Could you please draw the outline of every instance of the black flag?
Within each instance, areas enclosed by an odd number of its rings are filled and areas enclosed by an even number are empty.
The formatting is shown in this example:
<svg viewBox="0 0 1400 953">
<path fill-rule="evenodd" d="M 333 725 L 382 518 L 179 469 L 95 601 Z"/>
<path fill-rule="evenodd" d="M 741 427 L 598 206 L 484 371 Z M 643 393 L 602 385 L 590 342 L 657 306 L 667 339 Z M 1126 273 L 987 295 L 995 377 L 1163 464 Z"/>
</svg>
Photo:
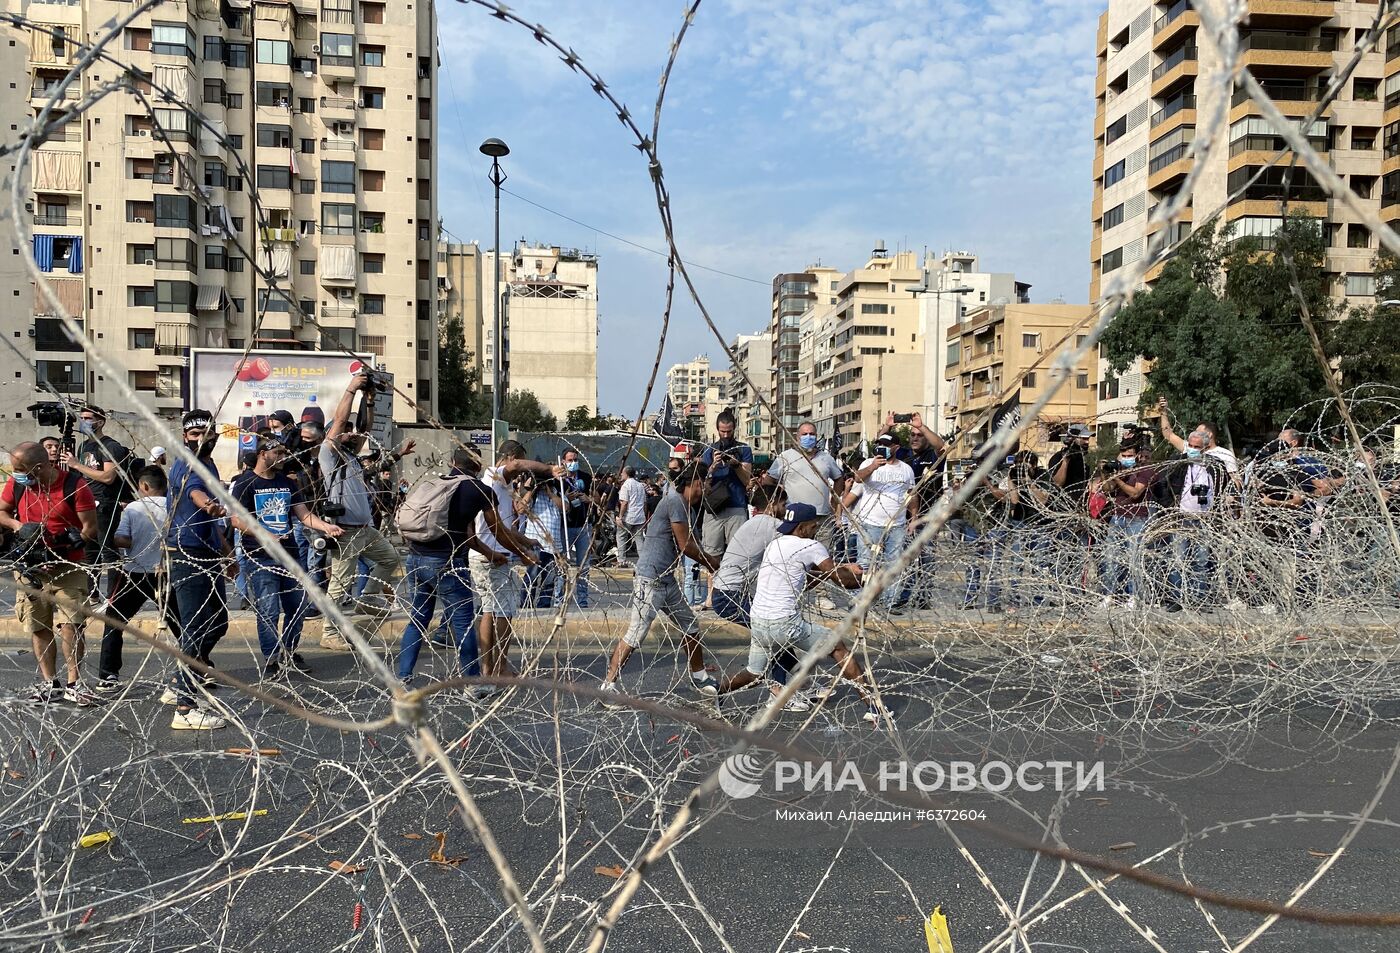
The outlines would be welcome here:
<svg viewBox="0 0 1400 953">
<path fill-rule="evenodd" d="M 673 403 L 669 394 L 664 399 L 654 425 L 657 435 L 668 440 L 675 440 L 684 437 L 684 431 L 677 417 Z"/>
<path fill-rule="evenodd" d="M 998 406 L 992 417 L 988 436 L 994 436 L 1003 429 L 1017 426 L 1021 421 L 1020 387 Z"/>
</svg>

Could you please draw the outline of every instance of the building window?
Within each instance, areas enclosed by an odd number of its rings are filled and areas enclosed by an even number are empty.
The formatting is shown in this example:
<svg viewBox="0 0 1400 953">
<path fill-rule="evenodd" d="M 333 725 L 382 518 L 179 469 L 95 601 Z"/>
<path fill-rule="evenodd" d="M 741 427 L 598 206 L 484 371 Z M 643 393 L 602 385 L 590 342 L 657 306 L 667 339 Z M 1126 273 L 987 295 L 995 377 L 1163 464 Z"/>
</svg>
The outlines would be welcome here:
<svg viewBox="0 0 1400 953">
<path fill-rule="evenodd" d="M 151 52 L 158 54 L 194 58 L 193 49 L 195 42 L 194 34 L 184 25 L 166 24 L 153 24 L 151 32 Z"/>
<path fill-rule="evenodd" d="M 1123 254 L 1122 247 L 1111 251 L 1102 257 L 1101 271 L 1106 274 L 1122 266 L 1123 262 Z"/>
<path fill-rule="evenodd" d="M 206 270 L 225 270 L 227 259 L 226 251 L 222 246 L 214 245 L 204 247 L 204 266 Z"/>
<path fill-rule="evenodd" d="M 361 257 L 361 269 L 364 274 L 381 274 L 384 270 L 384 256 L 380 254 L 363 254 Z"/>
<path fill-rule="evenodd" d="M 225 57 L 225 45 L 222 36 L 203 36 L 203 60 L 210 62 L 221 62 Z"/>
<path fill-rule="evenodd" d="M 222 105 L 224 101 L 225 85 L 223 80 L 215 79 L 205 79 L 203 83 L 203 103 L 210 104 Z"/>
<path fill-rule="evenodd" d="M 315 260 L 299 260 L 299 273 L 302 275 L 315 275 L 317 263 Z"/>
<path fill-rule="evenodd" d="M 322 203 L 321 230 L 323 234 L 340 235 L 353 235 L 355 230 L 356 207 L 352 204 Z"/>
<path fill-rule="evenodd" d="M 356 331 L 352 328 L 321 328 L 320 345 L 322 351 L 334 351 L 341 352 L 354 350 Z"/>
<path fill-rule="evenodd" d="M 1034 389 L 1037 385 L 1037 376 L 1035 372 L 1028 372 L 1022 376 L 1021 386 L 1028 389 Z"/>
<path fill-rule="evenodd" d="M 1022 347 L 1030 349 L 1039 350 L 1040 346 L 1040 333 L 1022 333 Z"/>
<path fill-rule="evenodd" d="M 350 34 L 328 33 L 322 32 L 321 37 L 321 60 L 323 64 L 333 66 L 353 66 L 354 36 Z"/>
<path fill-rule="evenodd" d="M 355 162 L 322 160 L 320 164 L 322 188 L 323 192 L 334 193 L 353 194 L 355 190 L 355 173 L 356 169 Z"/>
<path fill-rule="evenodd" d="M 368 109 L 382 109 L 384 106 L 384 88 L 364 87 L 361 90 L 361 107 Z"/>
<path fill-rule="evenodd" d="M 360 213 L 360 228 L 361 232 L 380 233 L 384 232 L 384 214 L 379 212 L 364 211 Z"/>
<path fill-rule="evenodd" d="M 131 328 L 129 332 L 129 348 L 134 350 L 155 349 L 155 332 L 153 328 Z"/>
<path fill-rule="evenodd" d="M 380 315 L 384 314 L 385 298 L 383 295 L 367 295 L 361 295 L 360 313 L 367 314 Z"/>
<path fill-rule="evenodd" d="M 190 197 L 178 195 L 156 194 L 154 198 L 154 206 L 155 224 L 160 227 L 178 227 L 193 230 L 195 226 L 194 204 Z"/>
<path fill-rule="evenodd" d="M 290 104 L 291 94 L 291 86 L 283 83 L 257 82 L 256 87 L 256 104 L 264 106 L 286 107 Z"/>
<path fill-rule="evenodd" d="M 153 370 L 135 370 L 130 372 L 130 385 L 133 390 L 140 392 L 155 392 L 157 388 L 157 372 Z M 154 341 L 149 347 L 154 347 Z"/>
<path fill-rule="evenodd" d="M 289 167 L 283 166 L 257 165 L 256 170 L 257 187 L 264 188 L 291 190 L 291 172 Z"/>
<path fill-rule="evenodd" d="M 285 65 L 290 65 L 291 51 L 290 43 L 286 41 L 257 39 L 256 44 L 256 62 L 260 64 Z"/>
<path fill-rule="evenodd" d="M 181 380 L 181 367 L 177 365 L 160 365 L 156 371 L 157 379 L 155 393 L 157 398 L 175 399 L 182 397 Z"/>
<path fill-rule="evenodd" d="M 861 303 L 860 310 L 860 314 L 886 314 L 890 313 L 890 309 L 887 304 L 879 303 Z"/>
<path fill-rule="evenodd" d="M 299 97 L 298 104 L 298 110 L 304 114 L 314 114 L 316 111 L 316 102 L 315 98 L 309 97 Z"/>
<path fill-rule="evenodd" d="M 291 142 L 291 131 L 289 126 L 278 124 L 261 124 L 257 124 L 257 134 L 256 145 L 264 147 L 290 148 Z"/>
<path fill-rule="evenodd" d="M 154 285 L 156 312 L 179 313 L 193 313 L 196 296 L 196 285 L 187 281 L 165 281 L 157 280 Z"/>
<path fill-rule="evenodd" d="M 384 147 L 384 130 L 380 129 L 361 129 L 361 142 L 362 148 L 368 151 L 382 151 Z"/>
<path fill-rule="evenodd" d="M 197 251 L 195 243 L 187 239 L 157 238 L 155 248 L 156 267 L 160 269 L 197 271 L 196 255 Z"/>
<path fill-rule="evenodd" d="M 359 338 L 359 345 L 358 350 L 364 353 L 369 353 L 381 357 L 385 357 L 385 350 L 386 338 L 383 336 L 361 335 Z"/>
<path fill-rule="evenodd" d="M 384 64 L 384 48 L 381 46 L 361 46 L 361 65 L 368 67 L 382 67 Z"/>
<path fill-rule="evenodd" d="M 362 23 L 367 24 L 384 24 L 385 4 L 376 2 L 362 2 L 360 5 L 360 18 Z"/>
<path fill-rule="evenodd" d="M 1119 205 L 1105 212 L 1102 218 L 1102 228 L 1106 230 L 1110 229 L 1120 224 L 1124 221 L 1124 204 Z"/>
<path fill-rule="evenodd" d="M 299 151 L 304 154 L 315 154 L 315 139 L 301 139 Z"/>
<path fill-rule="evenodd" d="M 226 44 L 225 49 L 224 62 L 227 67 L 234 68 L 247 68 L 249 64 L 249 47 L 247 43 L 230 43 Z"/>
<path fill-rule="evenodd" d="M 1104 187 L 1106 188 L 1111 186 L 1122 180 L 1126 174 L 1126 160 L 1120 160 L 1120 161 L 1106 169 L 1104 173 Z"/>
<path fill-rule="evenodd" d="M 264 289 L 257 290 L 257 305 L 259 313 L 269 312 L 282 313 L 291 313 L 292 305 L 282 293 L 275 293 L 270 289 Z"/>
<path fill-rule="evenodd" d="M 302 194 L 314 194 L 317 190 L 317 181 L 313 178 L 303 178 L 299 180 L 299 192 Z"/>
<path fill-rule="evenodd" d="M 1371 235 L 1370 231 L 1366 226 L 1357 224 L 1349 224 L 1347 227 L 1347 248 L 1369 248 Z"/>
<path fill-rule="evenodd" d="M 240 254 L 226 257 L 225 266 L 225 270 L 230 273 L 243 273 L 245 260 Z"/>
<path fill-rule="evenodd" d="M 362 189 L 367 192 L 376 192 L 383 191 L 384 187 L 385 175 L 384 171 L 368 170 L 361 171 L 361 179 Z"/>
<path fill-rule="evenodd" d="M 70 337 L 67 329 L 61 320 L 56 318 L 34 318 L 33 330 L 35 349 L 39 351 L 83 351 L 82 344 Z"/>
<path fill-rule="evenodd" d="M 155 295 L 153 287 L 128 286 L 128 307 L 155 307 Z"/>
<path fill-rule="evenodd" d="M 35 362 L 36 382 L 48 385 L 60 393 L 82 393 L 84 389 L 85 364 L 80 361 L 40 360 Z"/>
<path fill-rule="evenodd" d="M 1375 293 L 1375 279 L 1373 274 L 1347 274 L 1345 278 L 1345 295 L 1352 296 L 1374 297 Z"/>
<path fill-rule="evenodd" d="M 1075 378 L 1076 384 L 1076 388 L 1081 389 L 1088 389 L 1092 386 L 1089 381 L 1089 374 L 1085 371 L 1078 371 Z"/>
</svg>

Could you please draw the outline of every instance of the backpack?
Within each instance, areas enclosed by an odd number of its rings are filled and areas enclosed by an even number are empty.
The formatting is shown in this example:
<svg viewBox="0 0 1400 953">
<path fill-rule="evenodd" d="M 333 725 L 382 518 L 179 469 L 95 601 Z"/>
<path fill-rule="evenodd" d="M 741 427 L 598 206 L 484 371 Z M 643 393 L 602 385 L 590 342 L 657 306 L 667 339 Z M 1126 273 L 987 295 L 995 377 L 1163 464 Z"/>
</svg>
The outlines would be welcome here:
<svg viewBox="0 0 1400 953">
<path fill-rule="evenodd" d="M 408 542 L 428 543 L 440 538 L 446 533 L 448 516 L 452 499 L 457 488 L 462 482 L 472 478 L 465 476 L 450 476 L 434 480 L 424 481 L 410 491 L 399 506 L 396 517 L 396 526 L 402 538 Z"/>
</svg>

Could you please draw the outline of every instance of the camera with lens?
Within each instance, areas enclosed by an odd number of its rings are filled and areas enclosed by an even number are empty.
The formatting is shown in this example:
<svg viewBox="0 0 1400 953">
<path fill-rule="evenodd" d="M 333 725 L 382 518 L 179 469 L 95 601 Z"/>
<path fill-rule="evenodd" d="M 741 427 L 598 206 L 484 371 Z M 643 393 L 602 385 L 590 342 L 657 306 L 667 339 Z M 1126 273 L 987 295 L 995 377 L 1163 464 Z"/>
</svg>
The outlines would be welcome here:
<svg viewBox="0 0 1400 953">
<path fill-rule="evenodd" d="M 1101 467 L 1103 474 L 1110 475 L 1119 472 L 1125 468 L 1118 460 L 1107 460 L 1102 462 Z"/>
<path fill-rule="evenodd" d="M 1208 505 L 1210 494 L 1210 484 L 1200 483 L 1190 485 L 1189 492 L 1202 507 Z"/>
<path fill-rule="evenodd" d="M 334 554 L 338 548 L 337 540 L 308 529 L 307 534 L 310 538 L 311 549 L 319 553 L 327 553 Z M 319 517 L 328 523 L 335 524 L 337 520 L 345 515 L 346 509 L 342 504 L 326 501 L 319 506 Z"/>
<path fill-rule="evenodd" d="M 39 570 L 66 560 L 66 553 L 83 547 L 85 543 L 79 530 L 70 528 L 56 534 L 46 532 L 42 523 L 24 523 L 18 530 L 8 536 L 8 545 L 0 554 L 0 568 L 18 573 L 25 582 L 32 585 L 42 584 L 42 580 L 36 578 Z"/>
<path fill-rule="evenodd" d="M 393 388 L 393 378 L 385 372 L 365 366 L 357 372 L 366 378 L 367 383 L 365 389 L 367 393 L 379 394 L 389 393 Z"/>
</svg>

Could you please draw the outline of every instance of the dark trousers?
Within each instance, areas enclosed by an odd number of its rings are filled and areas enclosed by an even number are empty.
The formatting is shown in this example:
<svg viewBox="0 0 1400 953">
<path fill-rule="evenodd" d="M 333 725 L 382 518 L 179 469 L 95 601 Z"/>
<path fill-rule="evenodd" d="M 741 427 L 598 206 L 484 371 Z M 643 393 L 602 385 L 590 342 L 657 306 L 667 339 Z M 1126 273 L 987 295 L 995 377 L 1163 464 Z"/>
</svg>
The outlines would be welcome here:
<svg viewBox="0 0 1400 953">
<path fill-rule="evenodd" d="M 111 574 L 105 614 L 119 624 L 125 624 L 150 601 L 163 611 L 164 621 L 178 642 L 181 629 L 174 598 L 168 593 L 162 591 L 162 578 L 156 573 L 129 573 L 115 568 Z M 101 678 L 114 678 L 119 675 L 122 664 L 123 640 L 124 634 L 117 624 L 108 622 L 104 627 L 101 645 L 99 672 Z"/>
<path fill-rule="evenodd" d="M 214 551 L 200 552 L 174 550 L 171 554 L 171 587 L 176 603 L 181 628 L 179 647 L 186 654 L 206 663 L 215 646 L 228 631 L 228 614 L 222 556 Z M 194 703 L 194 691 L 191 671 L 184 666 L 179 666 L 175 684 L 180 706 L 191 707 Z"/>
</svg>

